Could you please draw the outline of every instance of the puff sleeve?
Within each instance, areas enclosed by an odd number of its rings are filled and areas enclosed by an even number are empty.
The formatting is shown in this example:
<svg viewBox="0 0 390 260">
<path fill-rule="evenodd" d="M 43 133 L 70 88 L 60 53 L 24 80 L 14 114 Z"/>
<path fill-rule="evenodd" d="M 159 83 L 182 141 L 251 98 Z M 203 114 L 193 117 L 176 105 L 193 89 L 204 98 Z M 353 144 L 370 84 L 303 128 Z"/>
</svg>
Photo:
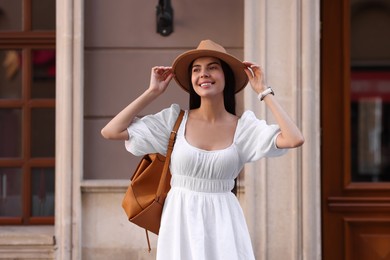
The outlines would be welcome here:
<svg viewBox="0 0 390 260">
<path fill-rule="evenodd" d="M 165 155 L 166 153 L 169 137 L 180 111 L 179 105 L 174 104 L 156 114 L 145 116 L 141 118 L 135 118 L 127 129 L 129 137 L 129 140 L 125 141 L 126 150 L 136 156 L 141 156 L 150 153 L 158 153 Z"/>
<path fill-rule="evenodd" d="M 246 111 L 240 118 L 237 130 L 236 143 L 241 159 L 243 163 L 252 162 L 264 157 L 273 157 L 280 156 L 284 154 L 289 150 L 286 149 L 281 149 L 277 148 L 276 143 L 276 139 L 280 132 L 280 129 L 278 125 L 268 125 L 266 121 L 257 119 L 255 115 L 252 111 Z"/>
</svg>

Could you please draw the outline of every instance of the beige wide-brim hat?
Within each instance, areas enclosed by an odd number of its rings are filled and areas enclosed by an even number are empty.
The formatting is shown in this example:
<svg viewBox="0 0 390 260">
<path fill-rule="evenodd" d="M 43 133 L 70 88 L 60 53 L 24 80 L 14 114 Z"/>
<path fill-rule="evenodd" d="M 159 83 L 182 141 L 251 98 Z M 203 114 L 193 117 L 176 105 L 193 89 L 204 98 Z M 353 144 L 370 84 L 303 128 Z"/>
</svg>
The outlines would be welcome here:
<svg viewBox="0 0 390 260">
<path fill-rule="evenodd" d="M 232 70 L 234 74 L 235 80 L 235 93 L 237 93 L 243 89 L 248 83 L 248 78 L 244 70 L 245 66 L 240 60 L 226 52 L 225 48 L 218 44 L 210 40 L 204 40 L 200 42 L 197 48 L 189 51 L 185 52 L 177 57 L 174 61 L 172 66 L 176 81 L 185 91 L 189 92 L 190 88 L 190 80 L 189 67 L 192 62 L 196 59 L 202 57 L 214 57 L 224 61 L 229 65 Z"/>
</svg>

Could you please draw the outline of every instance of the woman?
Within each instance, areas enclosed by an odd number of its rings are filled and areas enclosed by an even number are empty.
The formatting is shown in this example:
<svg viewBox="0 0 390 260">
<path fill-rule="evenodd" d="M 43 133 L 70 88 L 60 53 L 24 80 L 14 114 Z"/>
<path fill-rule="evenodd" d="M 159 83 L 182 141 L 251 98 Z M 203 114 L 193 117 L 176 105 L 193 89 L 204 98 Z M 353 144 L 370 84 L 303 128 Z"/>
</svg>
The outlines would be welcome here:
<svg viewBox="0 0 390 260">
<path fill-rule="evenodd" d="M 165 155 L 170 132 L 180 110 L 178 105 L 174 105 L 155 114 L 146 116 L 141 119 L 135 118 L 138 113 L 166 90 L 172 78 L 186 91 L 190 93 L 190 109 L 186 111 L 178 132 L 176 141 L 172 155 L 170 168 L 172 176 L 171 185 L 164 207 L 157 248 L 157 259 L 164 260 L 222 260 L 233 259 L 241 260 L 254 259 L 250 237 L 241 208 L 236 197 L 231 192 L 236 178 L 246 162 L 251 162 L 267 156 L 278 156 L 284 154 L 287 148 L 293 148 L 302 145 L 304 140 L 300 131 L 275 99 L 273 91 L 264 84 L 263 72 L 259 66 L 250 62 L 242 62 L 227 53 L 223 47 L 209 40 L 205 40 L 200 43 L 197 49 L 185 52 L 176 58 L 172 67 L 159 66 L 152 69 L 149 88 L 139 97 L 131 103 L 109 122 L 102 130 L 102 134 L 106 139 L 126 140 L 126 147 L 132 154 L 139 155 L 158 152 Z M 235 94 L 246 86 L 248 81 L 261 100 L 265 102 L 277 121 L 277 125 L 267 125 L 265 121 L 257 119 L 252 111 L 247 111 L 240 117 L 235 116 Z"/>
</svg>

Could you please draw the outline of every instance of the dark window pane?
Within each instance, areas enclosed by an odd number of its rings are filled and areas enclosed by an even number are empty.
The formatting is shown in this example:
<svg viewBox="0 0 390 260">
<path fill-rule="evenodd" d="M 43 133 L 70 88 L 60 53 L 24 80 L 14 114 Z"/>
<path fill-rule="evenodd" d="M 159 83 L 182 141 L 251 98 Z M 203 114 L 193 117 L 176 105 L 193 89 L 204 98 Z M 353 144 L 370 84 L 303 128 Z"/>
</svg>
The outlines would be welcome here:
<svg viewBox="0 0 390 260">
<path fill-rule="evenodd" d="M 16 99 L 21 98 L 22 72 L 21 74 L 21 50 L 0 50 L 0 99 Z"/>
<path fill-rule="evenodd" d="M 54 108 L 33 108 L 31 114 L 31 157 L 54 157 L 55 151 L 55 112 Z"/>
<path fill-rule="evenodd" d="M 22 178 L 21 169 L 13 168 L 0 168 L 0 217 L 16 217 L 22 215 L 22 201 L 21 197 L 22 191 Z"/>
<path fill-rule="evenodd" d="M 54 168 L 32 168 L 31 178 L 32 202 L 32 209 L 31 216 L 54 216 L 54 193 L 55 181 Z"/>
<path fill-rule="evenodd" d="M 389 35 L 390 21 L 389 9 L 390 5 L 389 1 L 376 1 L 364 0 L 351 2 L 351 87 L 350 91 L 351 103 L 351 179 L 355 182 L 390 182 L 390 68 L 390 39 Z"/>
<path fill-rule="evenodd" d="M 55 30 L 56 19 L 55 18 L 56 0 L 32 0 L 32 29 L 35 30 Z"/>
<path fill-rule="evenodd" d="M 0 157 L 21 157 L 21 153 L 22 149 L 21 144 L 21 128 L 22 124 L 21 122 L 22 118 L 20 109 L 0 109 Z"/>
<path fill-rule="evenodd" d="M 352 99 L 351 108 L 351 136 L 352 180 L 359 182 L 365 182 L 390 181 L 390 85 L 390 69 L 388 73 L 380 72 L 352 72 L 352 90 L 351 95 Z"/>
<path fill-rule="evenodd" d="M 32 79 L 31 98 L 55 98 L 55 50 L 34 50 L 32 53 Z"/>
<path fill-rule="evenodd" d="M 21 31 L 22 27 L 22 0 L 1 0 L 0 3 L 0 31 Z"/>
</svg>

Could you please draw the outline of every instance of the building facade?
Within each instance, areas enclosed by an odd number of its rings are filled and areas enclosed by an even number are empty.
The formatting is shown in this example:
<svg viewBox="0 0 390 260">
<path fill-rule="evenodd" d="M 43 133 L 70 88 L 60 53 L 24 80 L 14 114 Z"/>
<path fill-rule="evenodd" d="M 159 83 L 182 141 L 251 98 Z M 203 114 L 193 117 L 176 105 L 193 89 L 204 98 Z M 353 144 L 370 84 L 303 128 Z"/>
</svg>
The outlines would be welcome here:
<svg viewBox="0 0 390 260">
<path fill-rule="evenodd" d="M 370 181 L 362 188 L 355 188 L 355 193 L 342 197 L 332 186 L 334 180 L 323 176 L 341 177 L 341 194 L 355 182 L 345 168 L 336 173 L 327 167 L 335 158 L 326 156 L 341 151 L 340 160 L 351 150 L 349 146 L 329 148 L 325 145 L 335 136 L 332 126 L 349 114 L 348 105 L 341 105 L 345 110 L 337 115 L 333 111 L 350 98 L 336 99 L 347 92 L 337 87 L 346 85 L 350 62 L 348 52 L 337 51 L 351 48 L 345 44 L 346 35 L 350 32 L 349 15 L 353 13 L 350 4 L 357 6 L 365 1 L 267 0 L 228 1 L 224 0 L 171 1 L 174 12 L 173 33 L 165 36 L 156 32 L 156 1 L 57 0 L 55 10 L 56 19 L 55 38 L 56 63 L 55 86 L 55 206 L 53 223 L 5 224 L 0 225 L 0 259 L 154 259 L 157 237 L 151 236 L 152 252 L 148 254 L 145 232 L 127 221 L 121 203 L 131 175 L 139 159 L 126 152 L 123 143 L 104 140 L 100 135 L 101 128 L 118 112 L 147 88 L 151 67 L 157 65 L 170 65 L 178 54 L 196 47 L 201 39 L 211 39 L 225 46 L 228 52 L 242 59 L 257 62 L 265 68 L 267 84 L 273 87 L 277 98 L 302 131 L 306 141 L 302 147 L 290 151 L 283 157 L 265 159 L 246 165 L 239 183 L 239 199 L 244 211 L 257 259 L 308 259 L 353 259 L 352 246 L 365 245 L 354 238 L 367 233 L 369 242 L 379 239 L 386 245 L 386 226 L 390 221 L 388 206 L 390 189 L 385 179 L 377 185 Z M 239 114 L 248 109 L 254 111 L 258 117 L 273 123 L 272 115 L 259 100 L 251 88 L 247 88 L 237 96 Z M 166 93 L 139 116 L 153 113 L 174 103 L 187 108 L 188 95 L 172 82 Z M 390 249 L 385 246 L 362 252 L 370 256 L 386 256 Z M 337 255 L 327 255 L 333 237 L 341 236 Z M 0 40 L 0 48 L 12 49 L 5 39 L 8 34 L 2 33 Z M 389 59 L 385 50 L 380 53 L 386 71 Z M 381 188 L 381 194 L 363 193 L 362 190 Z M 324 81 L 324 76 L 341 80 L 341 84 Z M 341 68 L 326 67 L 333 62 L 345 65 Z M 377 215 L 358 215 L 376 209 Z M 381 233 L 374 231 L 378 223 L 385 231 Z M 367 229 L 354 228 L 356 223 L 366 225 Z M 375 1 L 380 5 L 390 7 L 387 1 Z M 353 212 L 348 205 L 352 202 L 358 208 Z M 341 142 L 350 138 L 348 134 L 340 137 Z M 341 77 L 336 77 L 339 71 L 344 71 Z M 45 44 L 50 45 L 54 41 L 46 40 Z M 329 87 L 333 90 L 330 94 L 325 90 Z M 327 227 L 338 232 L 327 232 Z M 12 35 L 13 43 L 17 37 Z"/>
</svg>

